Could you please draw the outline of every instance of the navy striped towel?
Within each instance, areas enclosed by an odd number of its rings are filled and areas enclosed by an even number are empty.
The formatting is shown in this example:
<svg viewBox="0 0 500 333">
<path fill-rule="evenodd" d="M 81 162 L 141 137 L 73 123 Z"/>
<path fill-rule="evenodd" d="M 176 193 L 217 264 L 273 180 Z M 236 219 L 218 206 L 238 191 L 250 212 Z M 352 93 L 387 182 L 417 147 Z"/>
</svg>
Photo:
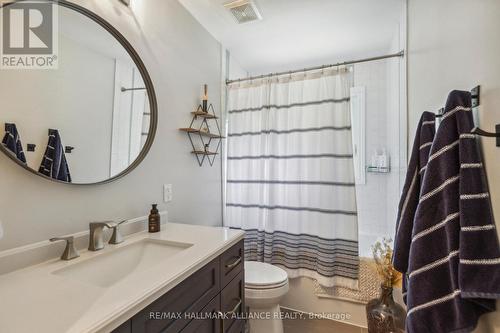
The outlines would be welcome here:
<svg viewBox="0 0 500 333">
<path fill-rule="evenodd" d="M 424 112 L 421 117 L 417 129 L 402 196 L 399 205 L 396 233 L 394 244 L 394 254 L 393 261 L 394 267 L 404 275 L 403 284 L 403 298 L 406 304 L 407 288 L 407 276 L 409 257 L 409 251 L 412 237 L 413 223 L 418 204 L 421 186 L 424 173 L 420 172 L 427 164 L 431 148 L 435 135 L 435 114 L 430 112 Z"/>
<path fill-rule="evenodd" d="M 51 178 L 62 181 L 67 182 L 71 182 L 71 176 L 69 171 L 69 167 L 64 153 L 64 148 L 61 142 L 60 136 L 58 130 L 51 129 L 49 132 L 49 138 L 48 143 L 41 165 L 39 169 L 39 173 L 43 174 Z"/>
<path fill-rule="evenodd" d="M 427 165 L 419 171 L 424 173 L 418 204 L 413 223 L 412 237 L 409 252 L 407 306 L 408 304 L 407 333 L 422 332 L 437 333 L 454 332 L 470 332 L 476 327 L 478 319 L 484 313 L 495 311 L 495 299 L 500 298 L 500 248 L 493 216 L 489 192 L 482 160 L 475 136 L 470 133 L 474 126 L 472 113 L 470 92 L 452 91 L 448 97 L 443 117 L 432 145 Z"/>
<path fill-rule="evenodd" d="M 2 144 L 17 157 L 18 160 L 26 164 L 26 160 L 22 145 L 18 131 L 16 125 L 11 123 L 5 123 L 5 135 L 2 141 Z"/>
</svg>

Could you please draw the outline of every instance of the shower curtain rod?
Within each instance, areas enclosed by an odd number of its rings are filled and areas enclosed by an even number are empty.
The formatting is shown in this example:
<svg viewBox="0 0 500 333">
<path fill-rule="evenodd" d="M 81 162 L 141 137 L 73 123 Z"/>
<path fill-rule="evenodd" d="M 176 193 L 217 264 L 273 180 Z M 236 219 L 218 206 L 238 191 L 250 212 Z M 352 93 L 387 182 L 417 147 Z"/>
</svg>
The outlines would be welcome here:
<svg viewBox="0 0 500 333">
<path fill-rule="evenodd" d="M 402 50 L 401 52 L 386 55 L 356 60 L 347 61 L 334 64 L 318 66 L 296 70 L 287 71 L 267 74 L 245 78 L 243 78 L 232 80 L 227 80 L 226 85 L 232 84 L 232 83 L 248 81 L 269 77 L 276 76 L 287 75 L 304 72 L 324 69 L 346 65 L 350 65 L 353 64 L 373 61 L 397 57 L 403 57 L 406 53 Z"/>
</svg>

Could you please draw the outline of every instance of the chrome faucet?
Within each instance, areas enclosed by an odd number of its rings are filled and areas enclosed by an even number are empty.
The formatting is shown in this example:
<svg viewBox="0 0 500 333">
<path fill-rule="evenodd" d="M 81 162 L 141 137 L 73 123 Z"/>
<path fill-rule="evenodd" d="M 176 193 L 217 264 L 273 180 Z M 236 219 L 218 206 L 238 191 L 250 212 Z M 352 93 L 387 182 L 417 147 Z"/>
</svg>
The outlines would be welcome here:
<svg viewBox="0 0 500 333">
<path fill-rule="evenodd" d="M 61 257 L 62 260 L 71 260 L 76 258 L 80 256 L 78 252 L 74 246 L 74 239 L 73 235 L 68 237 L 60 237 L 52 238 L 51 237 L 50 242 L 61 241 L 66 241 L 66 246 L 64 251 Z"/>
<path fill-rule="evenodd" d="M 90 231 L 89 238 L 89 245 L 88 250 L 93 251 L 98 251 L 104 248 L 104 228 L 108 228 L 113 229 L 113 233 L 109 241 L 109 244 L 118 244 L 123 242 L 123 238 L 119 231 L 119 226 L 127 220 L 125 220 L 118 223 L 112 221 L 98 222 L 93 222 L 89 224 Z"/>
<path fill-rule="evenodd" d="M 103 231 L 105 227 L 109 227 L 109 223 L 114 223 L 110 221 L 107 222 L 91 222 L 89 225 L 90 230 L 89 239 L 89 245 L 88 250 L 91 251 L 96 251 L 100 250 L 104 248 L 104 235 Z"/>
</svg>

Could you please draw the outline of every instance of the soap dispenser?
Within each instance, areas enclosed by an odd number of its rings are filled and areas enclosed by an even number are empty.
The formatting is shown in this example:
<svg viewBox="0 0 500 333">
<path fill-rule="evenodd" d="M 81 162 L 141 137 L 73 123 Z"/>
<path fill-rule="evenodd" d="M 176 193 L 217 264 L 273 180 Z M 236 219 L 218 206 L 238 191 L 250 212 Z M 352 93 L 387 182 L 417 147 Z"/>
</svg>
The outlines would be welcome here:
<svg viewBox="0 0 500 333">
<path fill-rule="evenodd" d="M 160 231 L 161 219 L 159 212 L 157 208 L 157 204 L 153 204 L 150 213 L 148 220 L 148 229 L 150 233 L 155 233 Z"/>
</svg>

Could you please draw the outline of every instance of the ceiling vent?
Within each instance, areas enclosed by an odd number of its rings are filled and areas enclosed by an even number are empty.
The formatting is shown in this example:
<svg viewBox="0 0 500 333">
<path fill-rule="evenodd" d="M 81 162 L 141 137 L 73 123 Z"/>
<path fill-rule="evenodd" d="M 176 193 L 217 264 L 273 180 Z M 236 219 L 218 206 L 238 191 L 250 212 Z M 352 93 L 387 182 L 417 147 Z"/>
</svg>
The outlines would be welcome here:
<svg viewBox="0 0 500 333">
<path fill-rule="evenodd" d="M 253 1 L 249 0 L 235 0 L 237 1 L 232 1 L 224 5 L 231 13 L 239 24 L 246 23 L 263 19 L 256 5 Z"/>
</svg>

